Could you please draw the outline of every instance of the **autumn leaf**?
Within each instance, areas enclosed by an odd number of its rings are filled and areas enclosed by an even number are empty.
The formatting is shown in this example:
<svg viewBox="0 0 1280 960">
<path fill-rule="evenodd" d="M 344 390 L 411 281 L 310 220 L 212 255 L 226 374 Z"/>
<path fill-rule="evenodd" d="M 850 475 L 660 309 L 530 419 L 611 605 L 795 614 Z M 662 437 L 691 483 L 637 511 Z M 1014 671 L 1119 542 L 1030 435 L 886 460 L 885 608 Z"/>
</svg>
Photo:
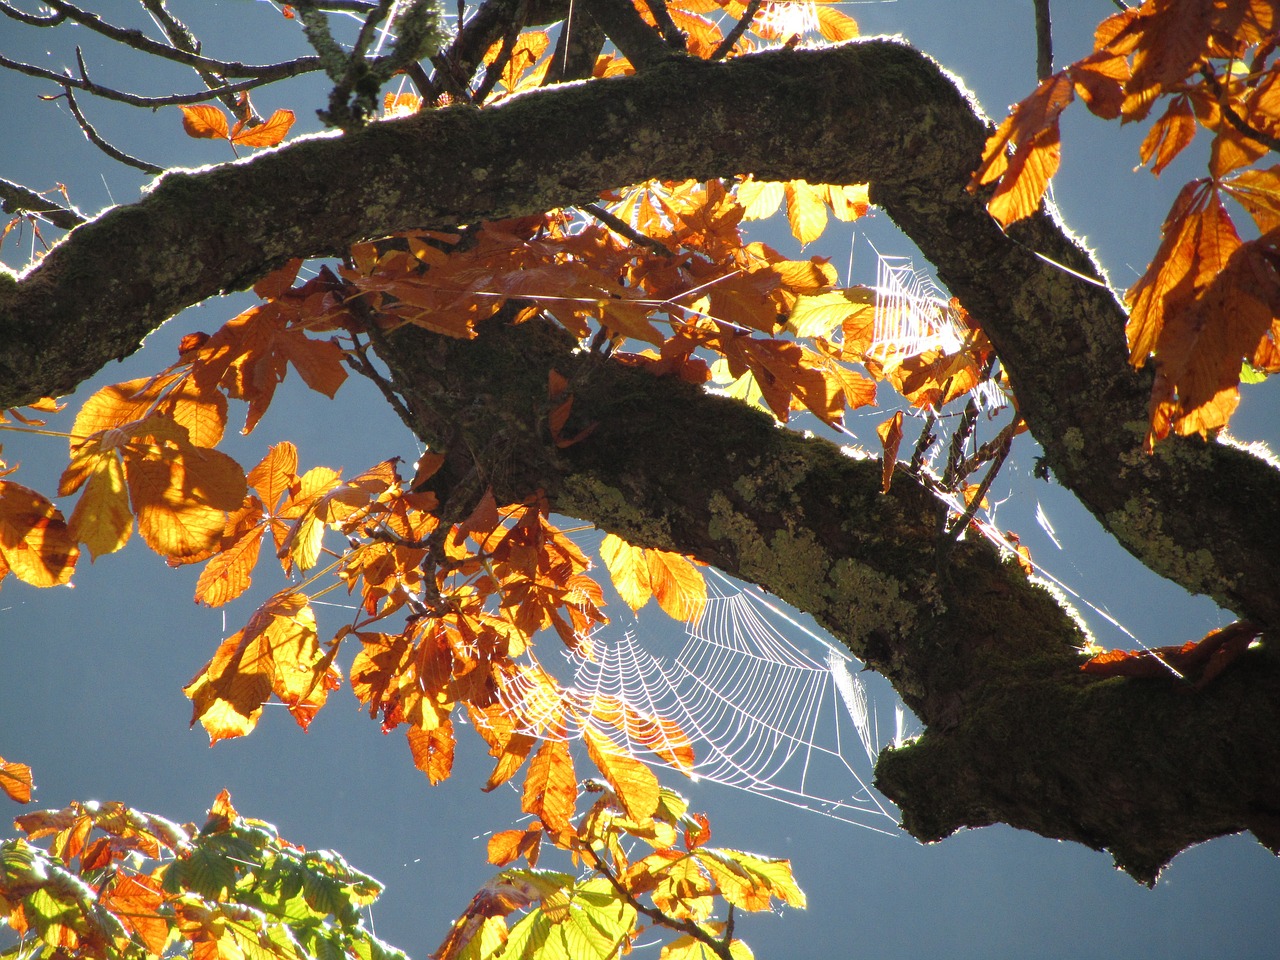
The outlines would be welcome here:
<svg viewBox="0 0 1280 960">
<path fill-rule="evenodd" d="M 971 191 L 983 185 L 999 181 L 987 205 L 991 215 L 1004 227 L 1037 211 L 1049 181 L 1060 163 L 1059 116 L 1075 95 L 1072 83 L 1065 70 L 1043 81 L 1035 92 L 1015 106 L 1011 114 L 987 140 L 981 165 L 974 173 L 969 187 Z"/>
<path fill-rule="evenodd" d="M 644 764 L 623 752 L 606 737 L 588 725 L 583 728 L 583 736 L 590 759 L 602 773 L 630 818 L 636 820 L 652 817 L 657 808 L 659 796 L 659 784 L 653 771 Z"/>
<path fill-rule="evenodd" d="M 1173 98 L 1163 115 L 1151 128 L 1138 150 L 1142 164 L 1154 161 L 1151 168 L 1153 174 L 1158 176 L 1167 165 L 1193 140 L 1196 130 L 1196 120 L 1187 95 Z"/>
<path fill-rule="evenodd" d="M 437 784 L 448 778 L 453 765 L 455 742 L 452 721 L 447 717 L 438 725 L 427 730 L 418 726 L 410 726 L 406 734 L 416 767 L 424 773 L 433 785 Z"/>
<path fill-rule="evenodd" d="M 315 618 L 306 596 L 286 590 L 270 598 L 253 615 L 245 628 L 223 641 L 212 659 L 183 689 L 193 704 L 192 725 L 200 721 L 214 743 L 222 739 L 246 735 L 257 723 L 263 706 L 273 693 L 286 705 L 304 730 L 325 700 L 335 674 L 317 644 Z"/>
<path fill-rule="evenodd" d="M 223 109 L 207 104 L 188 105 L 179 106 L 183 113 L 183 128 L 188 135 L 194 138 L 227 139 L 229 135 L 227 117 Z"/>
<path fill-rule="evenodd" d="M 902 424 L 903 420 L 903 412 L 899 410 L 887 420 L 883 422 L 876 427 L 877 434 L 881 441 L 883 451 L 882 468 L 882 494 L 889 492 L 896 464 L 897 455 L 903 436 Z"/>
<path fill-rule="evenodd" d="M 827 221 L 827 211 L 820 192 L 804 180 L 796 180 L 786 183 L 784 189 L 787 205 L 788 218 L 793 236 L 802 244 L 807 244 L 819 238 L 825 229 Z"/>
<path fill-rule="evenodd" d="M 672 618 L 684 622 L 692 622 L 702 615 L 707 599 L 706 586 L 702 575 L 690 560 L 679 554 L 656 549 L 647 549 L 645 553 L 650 587 L 661 608 Z"/>
<path fill-rule="evenodd" d="M 19 803 L 28 803 L 31 798 L 31 793 L 33 785 L 30 767 L 26 764 L 14 761 L 7 761 L 0 757 L 0 789 L 11 799 Z"/>
<path fill-rule="evenodd" d="M 637 613 L 647 602 L 652 594 L 649 577 L 649 569 L 643 548 L 633 546 L 615 535 L 607 534 L 601 543 L 600 552 L 615 588 L 626 603 Z"/>
<path fill-rule="evenodd" d="M 295 120 L 294 112 L 286 109 L 277 109 L 266 121 L 255 126 L 237 124 L 235 129 L 227 136 L 233 144 L 258 148 L 275 146 L 282 142 Z"/>
<path fill-rule="evenodd" d="M 48 587 L 69 583 L 79 552 L 62 513 L 42 494 L 14 482 L 0 480 L 0 577 L 10 571 L 21 580 L 36 587 Z"/>
<path fill-rule="evenodd" d="M 567 743 L 561 739 L 551 738 L 544 741 L 530 763 L 524 786 L 521 809 L 540 818 L 553 833 L 568 834 L 572 830 L 570 822 L 577 800 L 577 783 L 572 760 Z"/>
</svg>

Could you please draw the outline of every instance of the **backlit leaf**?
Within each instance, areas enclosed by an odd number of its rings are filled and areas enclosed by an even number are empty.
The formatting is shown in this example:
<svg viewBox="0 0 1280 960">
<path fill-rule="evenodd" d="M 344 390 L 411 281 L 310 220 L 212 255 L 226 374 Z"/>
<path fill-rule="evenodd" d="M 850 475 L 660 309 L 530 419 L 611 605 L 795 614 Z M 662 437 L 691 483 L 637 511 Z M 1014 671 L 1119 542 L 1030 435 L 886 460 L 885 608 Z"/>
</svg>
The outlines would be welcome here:
<svg viewBox="0 0 1280 960">
<path fill-rule="evenodd" d="M 637 613 L 648 601 L 652 593 L 648 562 L 643 548 L 633 546 L 615 535 L 607 534 L 601 544 L 600 553 L 615 587 L 622 598 Z"/>
<path fill-rule="evenodd" d="M 26 803 L 30 801 L 32 788 L 32 777 L 30 767 L 26 764 L 14 761 L 7 761 L 0 757 L 0 789 L 11 799 L 19 803 Z"/>
<path fill-rule="evenodd" d="M 583 727 L 583 737 L 587 747 L 589 757 L 605 777 L 629 817 L 638 820 L 651 817 L 657 808 L 659 796 L 659 786 L 656 776 L 649 767 L 621 751 L 607 738 L 589 726 Z"/>
<path fill-rule="evenodd" d="M 645 553 L 649 576 L 649 584 L 661 608 L 672 618 L 685 622 L 696 620 L 705 608 L 707 597 L 705 580 L 694 564 L 682 555 L 657 549 L 647 549 Z"/>
<path fill-rule="evenodd" d="M 888 493 L 890 489 L 898 452 L 903 436 L 902 424 L 903 420 L 903 412 L 899 410 L 887 420 L 877 426 L 876 431 L 881 441 L 883 453 L 882 468 L 882 493 Z"/>
<path fill-rule="evenodd" d="M 286 109 L 278 109 L 264 122 L 254 127 L 246 127 L 230 138 L 233 144 L 255 147 L 268 147 L 277 145 L 283 141 L 295 120 L 294 112 Z"/>
<path fill-rule="evenodd" d="M 521 809 L 539 817 L 552 832 L 565 833 L 570 831 L 570 818 L 574 811 L 577 795 L 577 783 L 572 760 L 567 743 L 560 739 L 546 739 L 538 750 L 530 763 L 524 787 Z"/>
<path fill-rule="evenodd" d="M 210 104 L 180 105 L 183 115 L 183 128 L 188 135 L 195 138 L 227 139 L 229 135 L 227 117 L 223 110 Z"/>
<path fill-rule="evenodd" d="M 38 587 L 48 587 L 67 583 L 71 578 L 79 553 L 61 512 L 44 496 L 20 484 L 0 480 L 0 565 L 25 582 Z"/>
</svg>

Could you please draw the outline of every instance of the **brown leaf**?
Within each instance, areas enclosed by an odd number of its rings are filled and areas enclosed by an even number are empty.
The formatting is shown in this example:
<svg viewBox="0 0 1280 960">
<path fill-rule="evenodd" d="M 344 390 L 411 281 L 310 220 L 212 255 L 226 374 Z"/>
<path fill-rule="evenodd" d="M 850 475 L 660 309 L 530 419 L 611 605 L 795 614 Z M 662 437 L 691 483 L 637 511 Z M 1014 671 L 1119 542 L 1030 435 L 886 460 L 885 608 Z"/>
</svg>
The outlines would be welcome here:
<svg viewBox="0 0 1280 960">
<path fill-rule="evenodd" d="M 876 431 L 881 441 L 883 450 L 882 471 L 882 493 L 888 493 L 890 489 L 898 452 L 903 436 L 902 424 L 903 420 L 903 413 L 900 409 L 891 417 L 877 426 Z"/>
<path fill-rule="evenodd" d="M 233 144 L 258 148 L 275 146 L 282 142 L 296 119 L 293 111 L 285 109 L 277 109 L 268 120 L 256 126 L 246 127 L 229 138 Z"/>
</svg>

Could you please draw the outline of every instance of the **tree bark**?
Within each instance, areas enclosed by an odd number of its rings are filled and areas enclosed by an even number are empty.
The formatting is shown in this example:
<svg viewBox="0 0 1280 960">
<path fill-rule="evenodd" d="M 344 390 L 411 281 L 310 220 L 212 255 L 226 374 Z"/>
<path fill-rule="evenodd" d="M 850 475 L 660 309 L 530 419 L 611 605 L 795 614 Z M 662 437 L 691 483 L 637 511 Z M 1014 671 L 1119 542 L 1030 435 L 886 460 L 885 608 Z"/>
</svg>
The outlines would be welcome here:
<svg viewBox="0 0 1280 960">
<path fill-rule="evenodd" d="M 971 105 L 930 59 L 898 42 L 877 39 L 816 51 L 783 50 L 717 63 L 669 58 L 635 76 L 536 91 L 483 110 L 460 106 L 372 126 L 353 135 L 312 137 L 248 160 L 201 171 L 167 173 L 144 198 L 79 227 L 18 282 L 0 275 L 0 407 L 70 390 L 179 310 L 223 290 L 242 288 L 289 257 L 331 254 L 369 236 L 528 214 L 593 199 L 600 190 L 653 177 L 703 179 L 749 172 L 762 179 L 872 184 L 872 197 L 913 239 L 995 343 L 1029 425 L 1056 476 L 1148 567 L 1273 630 L 1280 619 L 1280 474 L 1258 458 L 1217 443 L 1177 439 L 1143 452 L 1149 380 L 1128 366 L 1123 311 L 1111 293 L 1072 274 L 1099 275 L 1091 259 L 1050 216 L 1041 214 L 1003 233 L 966 187 L 988 130 Z M 1079 673 L 1078 634 L 1067 616 L 985 545 L 965 542 L 939 558 L 932 502 L 905 482 L 881 498 L 876 468 L 855 464 L 822 443 L 779 432 L 743 410 L 675 384 L 571 355 L 561 340 L 534 327 L 459 344 L 404 333 L 386 358 L 431 443 L 447 442 L 460 429 L 504 455 L 489 482 L 514 495 L 544 487 L 556 508 L 645 543 L 680 549 L 766 587 L 810 613 L 890 679 L 930 728 L 920 744 L 882 756 L 878 781 L 922 840 L 997 820 L 1111 850 L 1128 872 L 1145 881 L 1188 842 L 1250 828 L 1273 850 L 1280 844 L 1279 667 L 1266 641 L 1203 691 L 1191 692 L 1161 680 L 1096 680 Z M 561 452 L 539 434 L 548 363 L 575 379 L 576 413 L 601 424 L 588 440 Z M 478 403 L 457 412 L 421 387 L 459 369 L 475 372 L 456 385 Z M 542 358 L 526 369 L 511 348 Z M 687 450 L 719 451 L 693 462 Z"/>
</svg>

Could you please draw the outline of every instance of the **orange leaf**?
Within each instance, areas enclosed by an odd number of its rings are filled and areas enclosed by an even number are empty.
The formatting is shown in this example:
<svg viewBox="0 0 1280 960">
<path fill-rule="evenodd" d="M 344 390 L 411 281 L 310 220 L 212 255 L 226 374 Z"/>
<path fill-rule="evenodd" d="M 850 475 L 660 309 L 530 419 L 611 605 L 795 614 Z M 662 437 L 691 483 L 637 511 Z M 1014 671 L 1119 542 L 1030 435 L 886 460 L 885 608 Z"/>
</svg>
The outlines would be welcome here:
<svg viewBox="0 0 1280 960">
<path fill-rule="evenodd" d="M 577 799 L 577 783 L 572 760 L 567 743 L 558 739 L 548 739 L 543 742 L 531 761 L 526 777 L 522 799 L 522 810 L 540 817 L 544 824 L 555 833 L 569 833 L 572 829 L 570 823 Z"/>
<path fill-rule="evenodd" d="M 31 800 L 32 782 L 31 770 L 28 765 L 14 761 L 6 761 L 0 756 L 0 789 L 13 800 L 19 803 L 27 803 Z"/>
<path fill-rule="evenodd" d="M 246 127 L 230 138 L 233 144 L 248 146 L 258 148 L 276 146 L 284 139 L 296 119 L 292 110 L 278 109 L 263 123 L 253 127 Z"/>
<path fill-rule="evenodd" d="M 988 140 L 984 149 L 983 161 L 971 179 L 970 190 L 999 179 L 999 183 L 988 204 L 988 211 L 1004 226 L 1030 215 L 1038 209 L 1049 180 L 1056 171 L 1060 161 L 1058 117 L 1074 96 L 1073 84 L 1065 72 L 1060 72 L 1042 82 L 1035 92 L 1015 106 L 1011 114 Z M 1014 153 L 1011 157 L 1006 154 L 1011 147 Z"/>
<path fill-rule="evenodd" d="M 882 493 L 889 492 L 896 463 L 897 455 L 903 436 L 902 423 L 904 413 L 900 410 L 887 420 L 877 426 L 876 431 L 881 441 L 883 450 L 882 483 Z"/>
<path fill-rule="evenodd" d="M 10 570 L 21 580 L 37 587 L 49 587 L 69 582 L 79 553 L 61 512 L 44 496 L 22 485 L 8 481 L 0 481 L 0 574 Z"/>
<path fill-rule="evenodd" d="M 424 729 L 418 726 L 410 726 L 407 730 L 406 734 L 416 767 L 424 773 L 433 785 L 440 783 L 450 775 L 454 758 L 455 742 L 452 723 L 447 716 L 439 725 L 431 729 Z"/>
<path fill-rule="evenodd" d="M 1093 656 L 1080 667 L 1083 672 L 1105 677 L 1173 678 L 1178 674 L 1188 677 L 1196 677 L 1196 689 L 1202 688 L 1245 651 L 1261 634 L 1261 628 L 1251 621 L 1241 621 L 1211 632 L 1199 641 L 1190 641 L 1180 646 L 1167 646 L 1136 651 L 1112 650 Z"/>
<path fill-rule="evenodd" d="M 659 783 L 653 771 L 643 763 L 622 752 L 606 737 L 589 725 L 583 728 L 583 734 L 590 759 L 606 778 L 630 819 L 642 820 L 652 817 L 657 808 L 659 797 Z"/>
<path fill-rule="evenodd" d="M 837 42 L 856 38 L 860 35 L 858 25 L 854 19 L 830 6 L 817 6 L 816 11 L 820 33 L 825 39 L 832 42 Z"/>
<path fill-rule="evenodd" d="M 246 627 L 223 642 L 212 659 L 183 689 L 193 703 L 192 725 L 199 720 L 209 734 L 211 741 L 246 735 L 255 727 L 264 704 L 274 692 L 290 709 L 300 726 L 306 727 L 327 696 L 328 659 L 319 652 L 313 612 L 305 595 L 284 591 L 273 596 L 254 613 Z"/>
<path fill-rule="evenodd" d="M 707 598 L 705 581 L 693 563 L 680 554 L 656 549 L 645 550 L 646 560 L 651 588 L 662 609 L 672 618 L 686 623 L 695 620 L 703 613 Z"/>
<path fill-rule="evenodd" d="M 188 135 L 194 138 L 227 139 L 229 135 L 226 113 L 219 108 L 206 103 L 180 107 L 183 113 L 183 128 Z"/>
<path fill-rule="evenodd" d="M 1142 163 L 1146 164 L 1154 157 L 1152 172 L 1156 177 L 1193 140 L 1196 130 L 1196 122 L 1188 96 L 1178 96 L 1170 103 L 1166 111 L 1152 127 L 1140 147 L 1139 153 Z"/>
<path fill-rule="evenodd" d="M 652 593 L 648 563 L 643 548 L 636 547 L 612 534 L 607 534 L 601 544 L 600 553 L 615 587 L 622 598 L 637 613 L 648 601 Z"/>
</svg>

